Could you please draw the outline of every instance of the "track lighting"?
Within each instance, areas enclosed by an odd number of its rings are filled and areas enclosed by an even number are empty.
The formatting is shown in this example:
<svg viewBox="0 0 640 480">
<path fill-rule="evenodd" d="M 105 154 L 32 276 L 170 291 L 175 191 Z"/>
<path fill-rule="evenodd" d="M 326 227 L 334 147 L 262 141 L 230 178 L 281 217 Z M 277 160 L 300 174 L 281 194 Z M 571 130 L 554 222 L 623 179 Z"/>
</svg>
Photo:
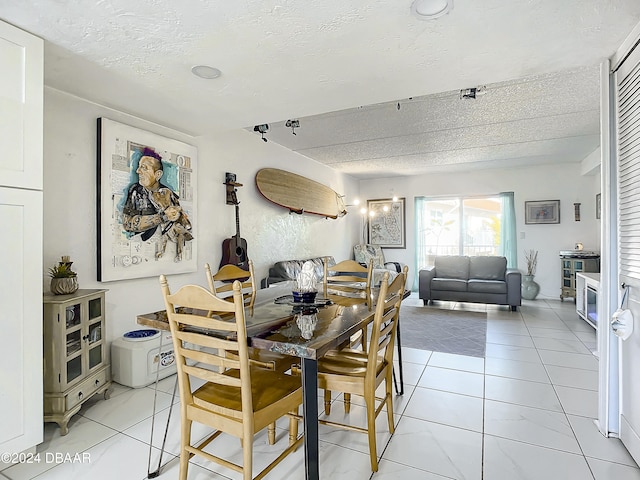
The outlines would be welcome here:
<svg viewBox="0 0 640 480">
<path fill-rule="evenodd" d="M 295 135 L 296 135 L 295 130 L 295 128 L 299 128 L 300 126 L 299 120 L 295 119 L 290 119 L 286 121 L 285 126 L 292 129 L 292 134 Z"/>
<path fill-rule="evenodd" d="M 269 130 L 269 126 L 270 125 L 266 124 L 255 125 L 253 131 L 255 132 L 259 132 L 263 141 L 265 142 L 269 141 L 264 137 L 265 133 Z"/>
<path fill-rule="evenodd" d="M 474 99 L 485 94 L 486 92 L 486 86 L 481 86 L 477 87 L 469 88 L 460 90 L 460 99 Z"/>
</svg>

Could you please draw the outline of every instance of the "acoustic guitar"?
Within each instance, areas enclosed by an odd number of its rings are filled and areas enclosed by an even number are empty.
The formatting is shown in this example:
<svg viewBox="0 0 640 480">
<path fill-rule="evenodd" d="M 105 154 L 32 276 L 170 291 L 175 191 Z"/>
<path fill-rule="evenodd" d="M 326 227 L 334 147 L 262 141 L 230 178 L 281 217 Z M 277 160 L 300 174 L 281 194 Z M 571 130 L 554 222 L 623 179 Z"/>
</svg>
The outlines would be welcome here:
<svg viewBox="0 0 640 480">
<path fill-rule="evenodd" d="M 240 232 L 239 209 L 239 203 L 236 196 L 235 191 L 231 192 L 232 202 L 235 206 L 236 222 L 236 235 L 223 241 L 222 248 L 222 259 L 219 267 L 230 264 L 235 265 L 243 269 L 248 271 L 247 241 L 241 237 Z"/>
</svg>

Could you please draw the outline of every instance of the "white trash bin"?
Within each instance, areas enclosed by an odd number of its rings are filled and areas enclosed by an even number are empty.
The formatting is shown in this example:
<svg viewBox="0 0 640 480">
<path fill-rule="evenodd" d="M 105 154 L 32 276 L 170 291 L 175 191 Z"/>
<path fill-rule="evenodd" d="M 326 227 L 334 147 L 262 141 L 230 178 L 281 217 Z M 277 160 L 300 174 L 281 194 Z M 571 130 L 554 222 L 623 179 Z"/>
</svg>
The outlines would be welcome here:
<svg viewBox="0 0 640 480">
<path fill-rule="evenodd" d="M 111 343 L 111 364 L 114 381 L 123 385 L 136 388 L 147 386 L 155 382 L 159 367 L 159 380 L 176 373 L 176 364 L 171 334 L 167 331 L 161 331 L 153 329 L 145 329 L 128 332 Z M 159 347 L 162 339 L 162 348 Z"/>
</svg>

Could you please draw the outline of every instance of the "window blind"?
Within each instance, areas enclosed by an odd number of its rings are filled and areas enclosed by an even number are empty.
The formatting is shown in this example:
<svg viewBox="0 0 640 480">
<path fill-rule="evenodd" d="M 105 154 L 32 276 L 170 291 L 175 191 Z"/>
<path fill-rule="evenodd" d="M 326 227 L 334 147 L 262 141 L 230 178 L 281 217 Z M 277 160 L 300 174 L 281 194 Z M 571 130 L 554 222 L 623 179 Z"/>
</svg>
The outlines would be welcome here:
<svg viewBox="0 0 640 480">
<path fill-rule="evenodd" d="M 640 63 L 636 63 L 627 73 L 618 75 L 617 88 L 618 118 L 617 124 L 618 133 L 619 217 L 619 259 L 620 275 L 640 279 Z"/>
</svg>

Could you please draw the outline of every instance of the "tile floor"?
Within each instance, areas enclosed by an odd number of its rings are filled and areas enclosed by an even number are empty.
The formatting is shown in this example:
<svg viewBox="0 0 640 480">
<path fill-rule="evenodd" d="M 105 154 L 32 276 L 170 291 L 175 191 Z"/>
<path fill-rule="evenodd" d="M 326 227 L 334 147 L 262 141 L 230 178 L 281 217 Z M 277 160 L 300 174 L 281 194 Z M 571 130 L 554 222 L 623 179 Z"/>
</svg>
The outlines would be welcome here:
<svg viewBox="0 0 640 480">
<path fill-rule="evenodd" d="M 394 400 L 397 428 L 391 438 L 383 415 L 379 416 L 378 450 L 381 457 L 379 473 L 371 475 L 366 435 L 320 426 L 321 477 L 336 480 L 376 479 L 431 480 L 439 479 L 492 480 L 640 480 L 640 470 L 617 439 L 601 437 L 594 423 L 597 405 L 597 359 L 592 353 L 596 346 L 595 331 L 576 316 L 574 302 L 538 299 L 527 303 L 516 313 L 495 306 L 443 303 L 431 308 L 486 310 L 488 315 L 486 359 L 410 349 L 403 350 L 405 395 Z M 142 480 L 146 478 L 149 444 L 151 406 L 154 398 L 153 388 L 132 389 L 116 385 L 110 400 L 91 399 L 71 421 L 69 434 L 61 438 L 56 424 L 45 424 L 45 442 L 38 447 L 42 463 L 15 465 L 1 471 L 0 478 L 14 480 L 43 479 Z M 167 441 L 168 463 L 158 479 L 176 479 L 178 475 L 178 415 L 175 408 Z M 286 420 L 279 425 L 277 446 L 268 447 L 264 431 L 256 437 L 254 466 L 261 468 L 287 440 Z M 302 450 L 298 450 L 266 477 L 271 480 L 304 479 Z M 189 480 L 240 478 L 234 472 L 197 459 L 189 468 Z M 157 400 L 161 411 L 153 445 L 160 445 L 164 423 L 168 415 L 174 376 L 161 382 Z M 237 459 L 241 449 L 237 439 L 229 438 L 221 444 L 221 451 Z M 349 420 L 364 423 L 364 409 L 356 397 Z M 336 419 L 344 417 L 338 396 L 330 416 Z M 404 304 L 417 305 L 422 303 L 412 295 Z M 206 430 L 195 428 L 194 434 L 204 438 Z"/>
</svg>

